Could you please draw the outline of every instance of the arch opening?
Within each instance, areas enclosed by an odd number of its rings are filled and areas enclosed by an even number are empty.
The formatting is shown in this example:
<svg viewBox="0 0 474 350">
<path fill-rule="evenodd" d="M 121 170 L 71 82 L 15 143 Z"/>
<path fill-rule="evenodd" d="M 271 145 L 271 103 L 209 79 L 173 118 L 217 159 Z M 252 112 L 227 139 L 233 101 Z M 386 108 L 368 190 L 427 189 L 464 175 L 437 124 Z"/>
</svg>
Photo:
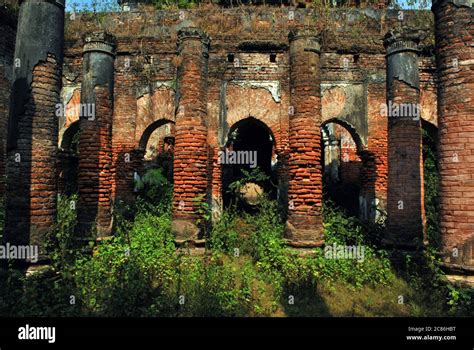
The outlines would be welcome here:
<svg viewBox="0 0 474 350">
<path fill-rule="evenodd" d="M 343 209 L 350 215 L 355 216 L 359 216 L 359 196 L 361 189 L 361 175 L 363 164 L 360 154 L 364 149 L 361 139 L 355 130 L 348 124 L 336 119 L 332 119 L 327 121 L 321 125 L 321 139 L 323 179 L 323 195 L 325 200 L 330 200 Z"/>
<path fill-rule="evenodd" d="M 79 125 L 79 121 L 75 121 L 67 128 L 63 134 L 58 155 L 59 164 L 58 165 L 58 191 L 63 194 L 69 196 L 78 192 L 78 182 L 79 160 L 78 152 L 79 150 L 79 136 L 80 130 Z"/>
<path fill-rule="evenodd" d="M 277 162 L 275 140 L 270 128 L 266 124 L 255 118 L 249 117 L 234 124 L 229 130 L 224 150 L 219 153 L 219 160 L 222 170 L 222 190 L 224 207 L 229 207 L 235 205 L 238 209 L 250 212 L 254 210 L 259 196 L 265 193 L 272 199 L 277 199 L 277 174 L 276 170 Z"/>
<path fill-rule="evenodd" d="M 142 172 L 145 173 L 150 169 L 160 169 L 162 173 L 171 184 L 173 181 L 173 167 L 175 135 L 175 125 L 173 121 L 161 119 L 150 124 L 144 131 L 139 143 L 139 148 L 143 155 L 142 164 L 143 169 Z"/>
</svg>

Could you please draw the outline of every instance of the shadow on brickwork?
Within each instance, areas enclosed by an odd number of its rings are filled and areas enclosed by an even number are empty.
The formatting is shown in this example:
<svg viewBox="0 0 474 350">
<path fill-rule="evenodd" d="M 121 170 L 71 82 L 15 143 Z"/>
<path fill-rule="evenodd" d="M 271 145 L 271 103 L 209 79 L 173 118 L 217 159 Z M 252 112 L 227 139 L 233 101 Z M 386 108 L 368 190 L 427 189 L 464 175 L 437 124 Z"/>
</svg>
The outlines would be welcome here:
<svg viewBox="0 0 474 350">
<path fill-rule="evenodd" d="M 29 245 L 31 241 L 30 223 L 31 219 L 30 203 L 31 199 L 31 184 L 32 134 L 32 115 L 35 107 L 35 103 L 31 93 L 31 88 L 26 79 L 18 79 L 13 83 L 10 101 L 10 114 L 7 143 L 7 159 L 6 170 L 7 180 L 6 184 L 5 209 L 6 215 L 4 229 L 3 244 L 20 245 Z M 21 260 L 14 260 L 13 263 L 19 267 L 26 267 L 25 261 Z M 6 266 L 6 260 L 2 260 Z"/>
</svg>

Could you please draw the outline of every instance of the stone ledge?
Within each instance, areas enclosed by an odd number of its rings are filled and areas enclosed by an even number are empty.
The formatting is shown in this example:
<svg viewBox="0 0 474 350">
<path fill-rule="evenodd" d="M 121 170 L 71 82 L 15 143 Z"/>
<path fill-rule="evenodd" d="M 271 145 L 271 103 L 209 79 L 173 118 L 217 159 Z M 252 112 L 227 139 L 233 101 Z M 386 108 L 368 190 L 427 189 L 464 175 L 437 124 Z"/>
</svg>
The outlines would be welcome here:
<svg viewBox="0 0 474 350">
<path fill-rule="evenodd" d="M 461 264 L 457 264 L 445 262 L 441 262 L 441 266 L 449 273 L 455 273 L 459 274 L 460 273 L 464 275 L 472 275 L 474 279 L 474 266 L 463 265 Z"/>
<path fill-rule="evenodd" d="M 474 288 L 474 276 L 456 275 L 446 275 L 446 280 L 450 283 L 452 284 L 462 286 L 460 287 Z"/>
<path fill-rule="evenodd" d="M 178 247 L 182 247 L 187 245 L 191 248 L 205 247 L 206 239 L 175 239 L 175 243 Z"/>
<path fill-rule="evenodd" d="M 286 244 L 291 247 L 298 248 L 315 248 L 320 247 L 324 245 L 324 239 L 316 240 L 297 240 L 285 239 Z"/>
</svg>

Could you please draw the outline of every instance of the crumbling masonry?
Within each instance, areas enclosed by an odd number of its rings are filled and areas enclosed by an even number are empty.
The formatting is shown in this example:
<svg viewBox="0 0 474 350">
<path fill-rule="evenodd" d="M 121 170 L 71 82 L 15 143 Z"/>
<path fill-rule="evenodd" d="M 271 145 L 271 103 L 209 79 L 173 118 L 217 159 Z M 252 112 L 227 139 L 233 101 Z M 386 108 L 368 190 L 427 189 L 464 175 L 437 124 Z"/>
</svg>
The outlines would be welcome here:
<svg viewBox="0 0 474 350">
<path fill-rule="evenodd" d="M 124 12 L 107 15 L 107 32 L 84 14 L 68 14 L 64 25 L 64 1 L 23 1 L 18 16 L 1 7 L 0 13 L 0 139 L 0 190 L 5 196 L 6 210 L 5 241 L 44 246 L 45 237 L 55 222 L 57 194 L 79 193 L 77 239 L 101 238 L 113 233 L 112 211 L 116 203 L 134 201 L 134 180 L 162 158 L 173 181 L 173 230 L 178 242 L 202 243 L 201 228 L 197 223 L 199 200 L 208 202 L 215 220 L 228 203 L 227 188 L 250 164 L 222 164 L 220 154 L 226 151 L 257 152 L 256 163 L 278 187 L 265 189 L 288 209 L 286 229 L 287 243 L 298 248 L 324 245 L 322 214 L 323 191 L 333 191 L 360 219 L 374 222 L 387 215 L 385 245 L 406 250 L 421 246 L 426 239 L 423 176 L 422 128 L 438 138 L 442 243 L 441 253 L 447 270 L 463 274 L 474 272 L 474 135 L 473 8 L 467 0 L 435 0 L 430 11 L 390 11 L 382 1 L 376 8 L 344 8 L 324 14 L 310 8 L 275 7 L 201 8 L 194 10 L 160 11 L 135 4 Z"/>
</svg>

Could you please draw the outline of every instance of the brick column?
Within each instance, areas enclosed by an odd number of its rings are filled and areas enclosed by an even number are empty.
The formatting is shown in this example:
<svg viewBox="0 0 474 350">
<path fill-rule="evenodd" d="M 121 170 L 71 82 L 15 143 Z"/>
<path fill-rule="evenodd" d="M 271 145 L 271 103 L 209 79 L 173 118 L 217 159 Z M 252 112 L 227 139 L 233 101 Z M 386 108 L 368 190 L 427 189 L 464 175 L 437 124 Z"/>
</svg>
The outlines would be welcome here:
<svg viewBox="0 0 474 350">
<path fill-rule="evenodd" d="M 48 1 L 26 0 L 21 5 L 17 32 L 15 54 L 15 68 L 13 74 L 13 79 L 7 149 L 7 172 L 5 240 L 13 244 L 39 246 L 39 264 L 48 260 L 44 245 L 48 235 L 55 223 L 57 194 L 56 183 L 56 167 L 58 124 L 56 113 L 57 106 L 60 102 L 64 35 L 64 0 Z"/>
<path fill-rule="evenodd" d="M 418 44 L 421 32 L 404 28 L 403 32 L 397 31 L 387 33 L 384 42 L 387 52 L 387 102 L 386 109 L 388 120 L 388 183 L 387 206 L 387 233 L 385 240 L 386 244 L 404 247 L 413 247 L 423 242 L 425 225 L 422 144 L 420 98 L 418 64 Z"/>
<path fill-rule="evenodd" d="M 288 194 L 289 208 L 286 234 L 290 241 L 298 245 L 313 245 L 322 243 L 322 218 L 321 214 L 322 196 L 322 176 L 320 135 L 321 115 L 320 70 L 319 64 L 320 52 L 320 44 L 314 32 L 303 30 L 296 30 L 289 33 L 290 47 L 290 90 L 289 141 L 290 151 L 288 163 L 290 180 Z"/>
<path fill-rule="evenodd" d="M 438 89 L 439 160 L 440 182 L 440 227 L 442 238 L 442 249 L 443 259 L 448 266 L 462 270 L 474 272 L 474 48 L 474 31 L 472 2 L 465 0 L 438 0 L 433 2 L 432 8 L 435 18 L 435 31 L 437 66 L 439 82 Z"/>
<path fill-rule="evenodd" d="M 180 62 L 178 69 L 178 80 L 179 104 L 177 109 L 174 160 L 173 224 L 172 229 L 178 239 L 194 239 L 198 238 L 199 228 L 195 223 L 196 216 L 196 204 L 193 199 L 206 194 L 207 188 L 207 128 L 206 124 L 207 112 L 207 91 L 208 57 L 209 37 L 198 28 L 183 28 L 178 33 L 178 47 Z"/>
<path fill-rule="evenodd" d="M 83 53 L 83 79 L 81 87 L 81 108 L 79 146 L 79 161 L 78 184 L 79 199 L 78 208 L 78 237 L 87 239 L 94 236 L 101 237 L 109 235 L 111 231 L 111 205 L 112 177 L 111 173 L 112 159 L 112 128 L 114 84 L 115 39 L 112 35 L 102 32 L 96 32 L 85 36 L 85 43 Z"/>
</svg>

